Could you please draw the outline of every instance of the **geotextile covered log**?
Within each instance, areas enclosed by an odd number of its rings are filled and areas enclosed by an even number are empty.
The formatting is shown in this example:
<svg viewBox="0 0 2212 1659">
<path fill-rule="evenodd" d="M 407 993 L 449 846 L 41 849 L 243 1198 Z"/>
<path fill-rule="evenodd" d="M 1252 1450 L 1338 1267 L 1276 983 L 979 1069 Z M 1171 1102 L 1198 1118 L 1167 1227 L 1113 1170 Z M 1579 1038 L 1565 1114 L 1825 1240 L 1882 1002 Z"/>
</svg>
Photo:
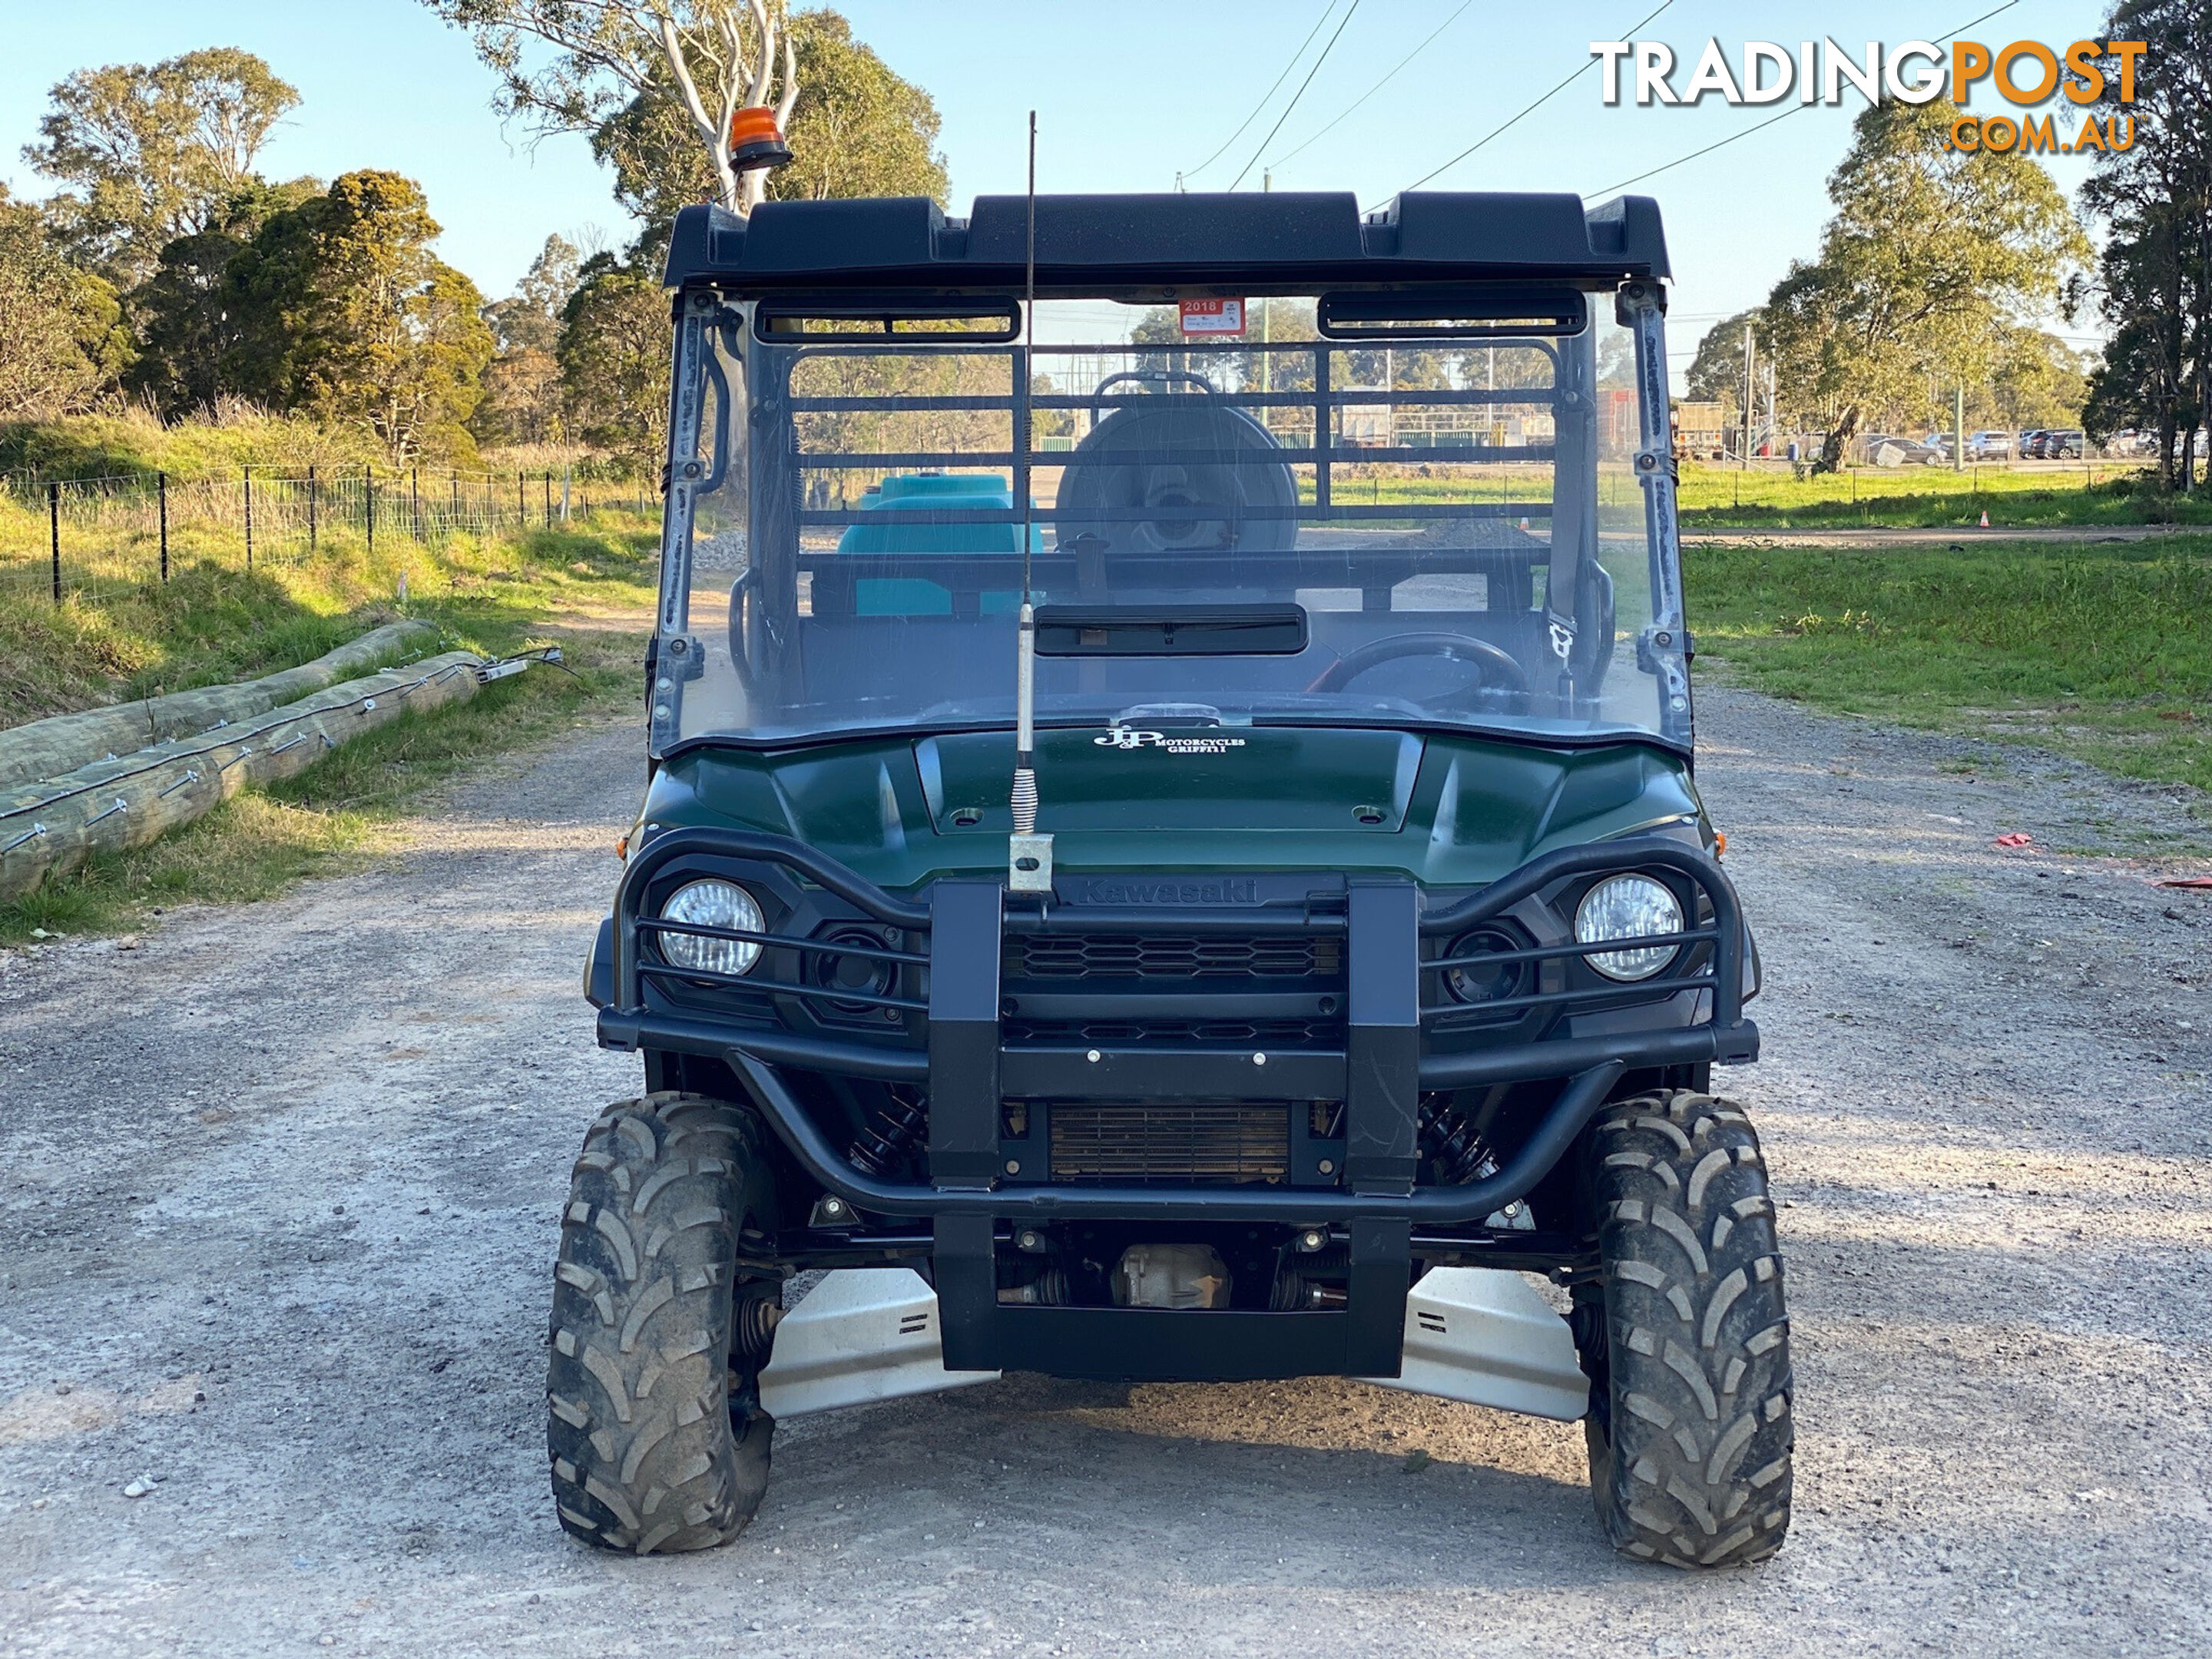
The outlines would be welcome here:
<svg viewBox="0 0 2212 1659">
<path fill-rule="evenodd" d="M 205 731 L 221 722 L 239 723 L 304 697 L 412 647 L 419 649 L 437 630 L 428 621 L 411 620 L 380 626 L 313 661 L 250 682 L 202 688 L 34 721 L 0 732 L 0 788 L 61 776 L 105 757 L 129 755 L 152 744 Z"/>
<path fill-rule="evenodd" d="M 204 814 L 245 787 L 293 775 L 333 747 L 411 710 L 425 710 L 474 696 L 483 663 L 471 653 L 453 652 L 334 685 L 256 715 L 84 765 L 56 778 L 0 788 L 0 900 L 26 893 L 50 873 L 65 874 L 94 854 L 138 847 Z"/>
</svg>

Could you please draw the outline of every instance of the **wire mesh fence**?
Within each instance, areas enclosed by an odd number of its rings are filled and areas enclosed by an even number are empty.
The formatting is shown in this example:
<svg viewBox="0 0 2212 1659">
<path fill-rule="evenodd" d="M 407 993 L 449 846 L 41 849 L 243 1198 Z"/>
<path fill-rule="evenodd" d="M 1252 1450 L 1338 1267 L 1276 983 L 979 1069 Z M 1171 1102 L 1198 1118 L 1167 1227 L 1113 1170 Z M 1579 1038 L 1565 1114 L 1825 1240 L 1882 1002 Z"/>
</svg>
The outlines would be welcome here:
<svg viewBox="0 0 2212 1659">
<path fill-rule="evenodd" d="M 485 537 L 659 511 L 658 491 L 646 481 L 551 471 L 491 471 L 313 466 L 297 470 L 246 468 L 235 474 L 175 477 L 159 472 L 63 480 L 0 477 L 0 599 L 40 593 L 58 606 L 71 597 L 99 599 L 201 566 L 248 571 L 301 566 L 342 551 L 372 553 L 403 544 L 436 548 L 459 536 Z"/>
</svg>

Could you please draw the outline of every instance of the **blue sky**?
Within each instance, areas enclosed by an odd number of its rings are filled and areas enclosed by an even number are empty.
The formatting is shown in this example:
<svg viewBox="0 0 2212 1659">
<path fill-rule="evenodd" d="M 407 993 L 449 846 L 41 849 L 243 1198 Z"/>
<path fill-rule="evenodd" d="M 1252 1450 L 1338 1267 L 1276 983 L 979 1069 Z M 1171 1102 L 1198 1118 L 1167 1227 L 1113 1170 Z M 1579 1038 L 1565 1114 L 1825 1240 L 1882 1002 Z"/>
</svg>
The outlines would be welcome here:
<svg viewBox="0 0 2212 1659">
<path fill-rule="evenodd" d="M 446 229 L 441 250 L 492 296 L 507 293 L 550 231 L 624 241 L 631 230 L 582 139 L 505 129 L 488 106 L 493 83 L 465 40 L 412 0 L 105 0 L 82 5 L 0 0 L 0 177 L 21 197 L 49 188 L 21 160 L 54 81 L 88 64 L 156 59 L 205 45 L 238 45 L 258 53 L 303 93 L 303 103 L 264 152 L 264 170 L 281 177 L 381 166 L 418 179 Z M 957 211 L 975 194 L 1021 189 L 1024 113 L 1039 110 L 1041 189 L 1164 190 L 1224 145 L 1322 15 L 1325 0 L 845 0 L 856 33 L 938 101 Z M 1540 9 L 1479 0 L 1364 0 L 1271 143 L 1261 144 L 1342 13 L 1340 9 L 1269 104 L 1193 186 L 1223 189 L 1249 161 L 1248 190 L 1272 161 L 1277 189 L 1352 189 L 1370 205 L 1429 172 L 1583 63 L 1592 39 L 1624 39 L 1660 0 L 1580 0 Z M 1636 185 L 1665 210 L 1676 272 L 1674 345 L 1685 351 L 1711 320 L 1758 301 L 1793 258 L 1811 253 L 1826 211 L 1822 181 L 1845 149 L 1856 95 L 1841 108 L 1808 108 L 1760 135 Z M 1625 179 L 1755 125 L 1774 112 L 1707 102 L 1699 108 L 1604 107 L 1595 68 L 1540 110 L 1436 180 L 1432 188 L 1573 190 L 1596 198 Z M 1843 44 L 1942 38 L 2002 0 L 1862 1 L 1843 23 L 1834 6 L 1677 0 L 1636 37 L 1668 40 L 1691 62 L 1709 35 L 1735 51 L 1747 33 L 1788 44 L 1844 27 Z M 2063 43 L 2094 33 L 2101 10 L 2059 0 L 2019 0 L 1972 36 Z M 1447 20 L 1444 31 L 1394 79 L 1310 147 L 1289 156 Z M 2083 165 L 2061 159 L 2053 168 L 2069 191 L 2084 175 Z"/>
</svg>

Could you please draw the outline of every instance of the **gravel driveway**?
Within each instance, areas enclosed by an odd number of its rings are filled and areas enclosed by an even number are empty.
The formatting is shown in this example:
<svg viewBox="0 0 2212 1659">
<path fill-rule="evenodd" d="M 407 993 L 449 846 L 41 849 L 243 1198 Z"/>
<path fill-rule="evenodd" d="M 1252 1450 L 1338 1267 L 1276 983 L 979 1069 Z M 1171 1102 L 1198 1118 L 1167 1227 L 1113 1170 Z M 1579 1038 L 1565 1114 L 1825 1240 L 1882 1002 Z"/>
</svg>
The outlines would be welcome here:
<svg viewBox="0 0 2212 1659">
<path fill-rule="evenodd" d="M 1765 947 L 1766 1062 L 1725 1079 L 1764 1130 L 1778 1184 L 1798 1348 L 1799 1518 L 1782 1556 L 1761 1569 L 1694 1578 L 1616 1560 L 1593 1524 L 1578 1430 L 1337 1382 L 1113 1389 L 1026 1379 L 786 1425 L 761 1518 L 735 1547 L 683 1559 L 614 1559 L 571 1544 L 553 1523 L 542 1441 L 544 1309 L 566 1167 L 599 1105 L 635 1087 L 634 1063 L 595 1050 L 576 979 L 640 775 L 632 732 L 592 732 L 456 793 L 392 863 L 251 908 L 175 913 L 132 947 L 72 941 L 0 965 L 0 1654 L 2199 1654 L 2212 1645 L 2206 1468 L 2212 1465 L 2212 1183 L 2207 1178 L 2212 894 L 2155 889 L 2124 861 L 1991 849 L 1997 833 L 2142 854 L 2191 826 L 2178 802 L 2052 761 L 1817 717 L 1738 692 L 1707 690 L 1702 778 Z"/>
</svg>

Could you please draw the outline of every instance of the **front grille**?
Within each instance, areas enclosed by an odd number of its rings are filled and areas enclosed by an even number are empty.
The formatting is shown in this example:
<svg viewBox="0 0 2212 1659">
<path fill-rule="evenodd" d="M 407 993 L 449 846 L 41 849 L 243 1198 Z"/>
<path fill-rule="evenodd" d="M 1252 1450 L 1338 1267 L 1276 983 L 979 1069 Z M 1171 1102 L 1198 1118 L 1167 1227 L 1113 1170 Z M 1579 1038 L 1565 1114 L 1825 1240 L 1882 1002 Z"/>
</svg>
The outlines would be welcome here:
<svg viewBox="0 0 2212 1659">
<path fill-rule="evenodd" d="M 1050 1163 L 1053 1179 L 1071 1181 L 1192 1180 L 1237 1183 L 1281 1182 L 1288 1177 L 1290 1108 L 1285 1103 L 1204 1103 L 1188 1104 L 1061 1102 L 1050 1107 Z"/>
<path fill-rule="evenodd" d="M 1174 1019 L 1008 1019 L 1001 1026 L 1006 1041 L 1012 1044 L 1045 1047 L 1108 1045 L 1120 1047 L 1164 1046 L 1285 1048 L 1317 1048 L 1340 1047 L 1344 1031 L 1340 1022 L 1320 1019 L 1206 1020 Z"/>
<path fill-rule="evenodd" d="M 1202 936 L 1079 934 L 1034 934 L 1009 939 L 1004 971 L 1009 979 L 1068 981 L 1091 978 L 1174 979 L 1243 977 L 1308 979 L 1334 976 L 1341 971 L 1341 941 L 1336 937 L 1283 934 Z"/>
</svg>

